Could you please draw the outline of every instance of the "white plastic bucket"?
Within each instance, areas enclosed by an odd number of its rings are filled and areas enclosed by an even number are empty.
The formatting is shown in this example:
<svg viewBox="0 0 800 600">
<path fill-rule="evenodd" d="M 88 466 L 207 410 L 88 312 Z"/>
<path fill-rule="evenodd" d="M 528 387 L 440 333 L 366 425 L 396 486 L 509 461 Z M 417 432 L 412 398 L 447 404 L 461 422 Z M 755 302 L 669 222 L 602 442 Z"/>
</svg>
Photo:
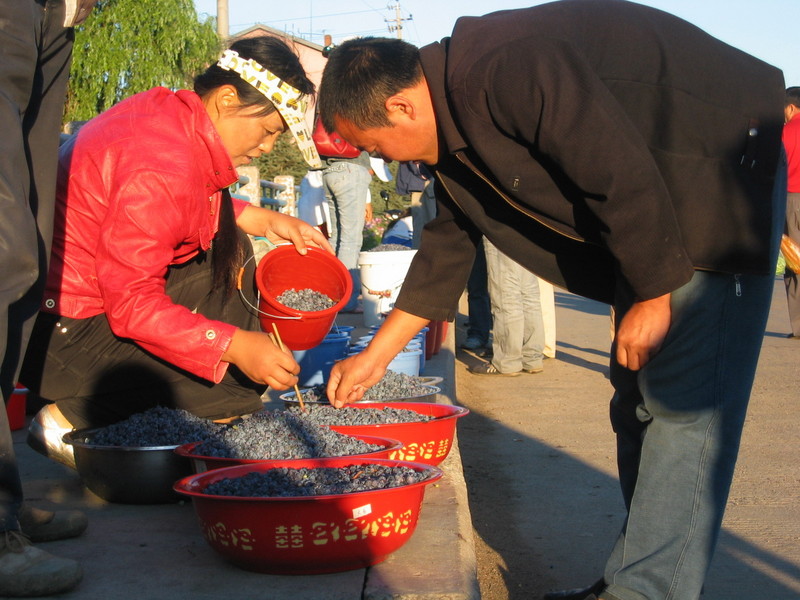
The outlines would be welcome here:
<svg viewBox="0 0 800 600">
<path fill-rule="evenodd" d="M 361 281 L 364 323 L 366 327 L 380 325 L 384 315 L 392 309 L 396 300 L 416 250 L 408 250 L 365 252 L 360 252 L 358 263 Z"/>
</svg>

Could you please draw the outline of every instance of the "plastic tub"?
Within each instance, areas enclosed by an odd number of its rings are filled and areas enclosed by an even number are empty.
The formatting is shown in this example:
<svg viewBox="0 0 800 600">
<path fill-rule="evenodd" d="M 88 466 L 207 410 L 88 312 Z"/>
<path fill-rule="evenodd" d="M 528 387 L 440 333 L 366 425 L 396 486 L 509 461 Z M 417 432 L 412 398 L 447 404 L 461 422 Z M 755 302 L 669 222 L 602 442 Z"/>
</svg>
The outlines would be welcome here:
<svg viewBox="0 0 800 600">
<path fill-rule="evenodd" d="M 449 453 L 452 446 L 457 420 L 470 413 L 467 408 L 444 404 L 399 401 L 401 402 L 376 402 L 356 403 L 348 405 L 360 409 L 390 407 L 410 410 L 435 418 L 425 422 L 381 424 L 371 425 L 331 425 L 332 430 L 351 435 L 374 435 L 398 440 L 404 444 L 402 448 L 390 454 L 390 458 L 434 465 L 441 463 Z"/>
<path fill-rule="evenodd" d="M 132 504 L 154 504 L 175 502 L 181 499 L 172 488 L 175 481 L 192 473 L 192 466 L 187 458 L 175 454 L 176 445 L 144 447 L 112 446 L 92 444 L 92 437 L 100 428 L 74 430 L 64 435 L 62 439 L 73 447 L 76 469 L 85 486 L 96 495 L 109 502 Z"/>
<path fill-rule="evenodd" d="M 363 568 L 379 563 L 406 543 L 414 533 L 421 508 L 425 487 L 441 478 L 442 472 L 433 466 L 379 459 L 330 458 L 298 461 L 242 465 L 209 471 L 187 477 L 175 483 L 175 492 L 191 497 L 204 537 L 214 550 L 240 568 L 264 573 L 294 575 L 331 573 Z M 281 466 L 300 468 L 336 467 L 377 464 L 389 466 L 406 466 L 429 474 L 425 481 L 398 487 L 345 494 L 302 497 L 251 497 L 215 496 L 202 493 L 208 485 L 221 479 L 241 477 L 253 472 L 263 472 Z"/>
<path fill-rule="evenodd" d="M 258 264 L 255 277 L 260 296 L 259 303 L 259 318 L 262 329 L 271 334 L 273 323 L 277 326 L 282 341 L 290 350 L 305 350 L 318 345 L 329 332 L 338 312 L 348 303 L 352 290 L 352 279 L 349 272 L 336 256 L 318 248 L 309 246 L 307 255 L 300 255 L 292 245 L 284 245 L 267 252 Z M 288 307 L 278 302 L 277 297 L 289 289 L 310 289 L 325 294 L 336 303 L 330 308 L 319 311 L 302 311 Z"/>
<path fill-rule="evenodd" d="M 418 376 L 420 369 L 420 356 L 423 351 L 419 348 L 403 350 L 394 357 L 387 367 L 387 369 L 412 376 Z"/>
<path fill-rule="evenodd" d="M 306 350 L 294 350 L 293 354 L 300 367 L 299 385 L 303 387 L 310 387 L 327 382 L 329 375 L 334 364 L 347 356 L 350 338 L 349 334 L 327 334 L 317 346 Z"/>
<path fill-rule="evenodd" d="M 378 325 L 383 321 L 383 314 L 389 312 L 394 305 L 412 260 L 416 254 L 416 250 L 400 250 L 396 251 L 360 252 L 358 262 L 362 291 L 364 324 L 368 327 Z"/>
<path fill-rule="evenodd" d="M 7 413 L 9 427 L 11 431 L 18 430 L 24 428 L 26 420 L 26 410 L 27 398 L 29 391 L 26 387 L 17 384 L 14 389 L 5 408 Z"/>
</svg>

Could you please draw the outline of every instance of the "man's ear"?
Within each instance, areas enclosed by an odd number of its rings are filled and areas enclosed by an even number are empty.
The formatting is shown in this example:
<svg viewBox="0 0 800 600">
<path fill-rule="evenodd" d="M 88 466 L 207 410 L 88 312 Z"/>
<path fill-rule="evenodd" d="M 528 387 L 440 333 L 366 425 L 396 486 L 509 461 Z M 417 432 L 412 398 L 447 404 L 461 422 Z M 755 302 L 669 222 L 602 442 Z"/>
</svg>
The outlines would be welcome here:
<svg viewBox="0 0 800 600">
<path fill-rule="evenodd" d="M 417 113 L 415 105 L 407 96 L 400 94 L 395 94 L 387 99 L 385 103 L 385 108 L 386 108 L 389 119 L 406 117 L 413 120 L 416 119 Z"/>
</svg>

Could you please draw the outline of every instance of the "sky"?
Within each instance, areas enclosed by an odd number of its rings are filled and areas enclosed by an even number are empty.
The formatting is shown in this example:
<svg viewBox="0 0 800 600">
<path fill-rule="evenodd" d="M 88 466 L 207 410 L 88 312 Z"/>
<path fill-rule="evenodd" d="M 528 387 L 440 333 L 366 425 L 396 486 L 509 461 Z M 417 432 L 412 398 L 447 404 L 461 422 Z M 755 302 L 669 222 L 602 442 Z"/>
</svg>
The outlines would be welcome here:
<svg viewBox="0 0 800 600">
<path fill-rule="evenodd" d="M 329 1 L 318 0 L 228 0 L 230 33 L 234 34 L 258 23 L 264 24 L 322 45 L 325 33 L 331 35 L 335 43 L 354 36 L 374 36 L 397 37 L 395 18 L 399 10 L 402 38 L 415 45 L 422 46 L 448 36 L 456 19 L 466 15 L 479 15 L 496 10 L 531 6 L 545 3 L 532 0 L 346 0 Z M 800 84 L 800 0 L 639 0 L 639 3 L 659 8 L 689 21 L 722 40 L 782 69 L 787 86 Z M 193 0 L 198 14 L 216 15 L 217 0 Z"/>
</svg>

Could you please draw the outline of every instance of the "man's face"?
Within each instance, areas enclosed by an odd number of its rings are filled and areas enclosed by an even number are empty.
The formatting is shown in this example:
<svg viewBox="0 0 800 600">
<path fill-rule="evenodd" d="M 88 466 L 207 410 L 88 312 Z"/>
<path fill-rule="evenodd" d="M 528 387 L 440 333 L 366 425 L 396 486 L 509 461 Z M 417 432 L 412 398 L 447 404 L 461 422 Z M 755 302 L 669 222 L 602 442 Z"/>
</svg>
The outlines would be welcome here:
<svg viewBox="0 0 800 600">
<path fill-rule="evenodd" d="M 438 147 L 435 129 L 425 128 L 416 123 L 405 120 L 399 120 L 392 126 L 364 129 L 359 129 L 351 122 L 339 118 L 335 119 L 337 132 L 353 145 L 372 154 L 378 155 L 387 161 L 406 161 L 419 160 L 428 164 L 435 164 L 438 159 Z"/>
</svg>

